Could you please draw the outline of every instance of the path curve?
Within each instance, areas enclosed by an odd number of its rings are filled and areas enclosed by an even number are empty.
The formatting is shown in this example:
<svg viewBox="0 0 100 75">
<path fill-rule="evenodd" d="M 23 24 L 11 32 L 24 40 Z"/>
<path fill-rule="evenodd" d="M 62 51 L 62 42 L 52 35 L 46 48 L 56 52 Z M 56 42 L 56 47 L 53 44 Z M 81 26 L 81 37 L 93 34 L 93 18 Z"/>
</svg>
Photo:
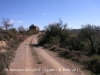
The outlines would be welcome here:
<svg viewBox="0 0 100 75">
<path fill-rule="evenodd" d="M 79 72 L 73 71 L 64 71 L 69 68 L 70 70 L 70 68 L 67 64 L 65 67 L 62 63 L 62 61 L 59 61 L 54 58 L 56 57 L 54 57 L 46 51 L 46 50 L 39 46 L 35 46 L 37 43 L 37 36 L 39 35 L 34 35 L 32 36 L 31 36 L 28 38 L 23 42 L 22 42 L 18 48 L 18 50 L 16 50 L 15 55 L 15 57 L 13 63 L 12 61 L 10 65 L 7 73 L 9 74 L 7 75 L 85 75 Z M 34 45 L 33 48 L 33 49 L 36 53 L 38 57 L 42 63 L 38 64 L 35 58 L 37 58 L 33 56 L 35 55 L 32 55 L 31 51 L 29 46 L 30 42 Z M 33 70 L 34 68 L 34 72 Z"/>
<path fill-rule="evenodd" d="M 62 65 L 62 61 L 59 61 L 54 58 L 56 57 L 54 57 L 43 48 L 38 46 L 37 47 L 35 46 L 34 47 L 33 47 L 35 51 L 38 55 L 38 57 L 39 57 L 41 61 L 42 61 L 44 62 L 40 65 L 36 65 L 40 67 L 38 68 L 49 69 L 47 68 L 51 69 L 53 68 L 54 69 L 56 70 L 54 71 L 49 71 L 51 72 L 45 71 L 44 71 L 40 73 L 39 72 L 34 75 L 85 75 L 77 71 L 68 71 L 68 69 L 74 70 L 76 68 L 73 68 L 67 65 L 65 67 L 63 63 Z M 32 42 L 34 45 L 38 44 L 37 43 L 37 35 L 33 35 Z"/>
</svg>

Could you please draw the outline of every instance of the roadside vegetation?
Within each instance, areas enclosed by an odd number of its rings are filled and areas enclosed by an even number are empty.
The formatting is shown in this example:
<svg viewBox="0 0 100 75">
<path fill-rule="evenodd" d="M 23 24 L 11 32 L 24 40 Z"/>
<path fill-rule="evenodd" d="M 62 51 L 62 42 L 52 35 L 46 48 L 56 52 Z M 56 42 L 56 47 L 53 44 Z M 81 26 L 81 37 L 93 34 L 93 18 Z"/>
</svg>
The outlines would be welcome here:
<svg viewBox="0 0 100 75">
<path fill-rule="evenodd" d="M 12 62 L 15 54 L 15 52 L 14 54 L 15 50 L 17 50 L 18 45 L 28 37 L 28 36 L 39 33 L 39 30 L 35 30 L 35 25 L 34 27 L 32 24 L 29 28 L 29 29 L 24 28 L 23 26 L 19 26 L 16 30 L 16 28 L 13 28 L 13 24 L 11 24 L 9 19 L 5 19 L 3 18 L 1 23 L 0 30 L 0 75 L 6 75 L 6 73 L 5 69 L 10 67 L 9 66 L 10 62 Z M 34 29 L 30 28 L 33 27 Z"/>
<path fill-rule="evenodd" d="M 36 52 L 35 52 L 33 47 L 35 46 L 32 44 L 32 43 L 31 41 L 29 47 L 30 45 L 30 49 L 35 60 L 36 60 L 37 64 L 42 64 L 43 63 L 38 56 Z"/>
<path fill-rule="evenodd" d="M 100 75 L 100 26 L 92 25 L 91 24 L 81 25 L 83 26 L 79 29 L 71 29 L 67 27 L 67 24 L 63 24 L 61 20 L 58 21 L 60 22 L 50 24 L 47 26 L 46 26 L 44 30 L 45 30 L 45 34 L 43 34 L 39 35 L 39 40 L 38 42 L 41 46 L 42 44 L 45 48 L 49 48 L 48 49 L 57 53 L 58 53 L 59 56 L 67 59 L 70 59 L 76 63 L 78 63 L 82 65 L 83 65 L 83 69 L 85 69 L 91 71 L 91 75 Z"/>
<path fill-rule="evenodd" d="M 83 69 L 85 69 L 91 71 L 91 75 L 100 75 L 100 26 L 92 25 L 91 24 L 81 25 L 83 26 L 79 29 L 71 29 L 67 27 L 67 24 L 63 24 L 63 23 L 59 18 L 59 21 L 55 23 L 49 24 L 49 25 L 45 27 L 44 31 L 42 33 L 44 34 L 39 35 L 39 39 L 38 41 L 39 45 L 43 45 L 44 47 L 50 49 L 48 50 L 53 51 L 57 53 L 59 57 L 62 57 L 66 59 L 70 59 L 76 63 L 83 65 Z M 2 20 L 0 28 L 0 75 L 6 75 L 6 73 L 5 68 L 9 68 L 9 65 L 13 60 L 15 50 L 17 50 L 18 45 L 23 41 L 29 36 L 33 35 L 34 34 L 38 34 L 40 29 L 33 24 L 27 29 L 22 26 L 22 25 L 17 28 L 13 28 L 13 24 L 11 24 L 9 19 L 6 19 L 2 18 Z M 38 64 L 40 64 L 42 63 L 38 57 L 37 56 L 33 49 L 31 47 L 32 52 L 37 59 L 36 59 Z M 31 44 L 30 47 L 32 46 Z"/>
</svg>

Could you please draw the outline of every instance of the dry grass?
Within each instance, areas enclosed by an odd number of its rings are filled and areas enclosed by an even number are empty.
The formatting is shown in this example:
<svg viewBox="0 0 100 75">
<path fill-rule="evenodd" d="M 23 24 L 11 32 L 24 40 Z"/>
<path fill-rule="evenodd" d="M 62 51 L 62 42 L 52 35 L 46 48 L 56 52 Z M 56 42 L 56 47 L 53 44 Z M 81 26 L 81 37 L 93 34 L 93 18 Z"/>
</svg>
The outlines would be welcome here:
<svg viewBox="0 0 100 75">
<path fill-rule="evenodd" d="M 35 59 L 37 63 L 38 64 L 42 64 L 43 63 L 38 56 L 36 52 L 35 52 L 32 44 L 30 44 L 30 49 L 32 53 L 32 54 Z"/>
</svg>

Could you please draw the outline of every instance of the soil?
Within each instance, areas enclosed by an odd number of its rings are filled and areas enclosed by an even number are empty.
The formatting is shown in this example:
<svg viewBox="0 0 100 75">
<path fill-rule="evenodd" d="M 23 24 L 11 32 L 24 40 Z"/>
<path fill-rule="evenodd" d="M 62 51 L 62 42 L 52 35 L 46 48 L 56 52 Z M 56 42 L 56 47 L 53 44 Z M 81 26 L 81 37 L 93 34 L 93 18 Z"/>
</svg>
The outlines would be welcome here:
<svg viewBox="0 0 100 75">
<path fill-rule="evenodd" d="M 65 60 L 61 58 L 60 58 L 54 54 L 54 53 L 47 50 L 42 47 L 37 45 L 37 36 L 39 35 L 35 35 L 31 36 L 28 38 L 22 43 L 20 45 L 18 48 L 18 50 L 16 50 L 15 57 L 11 63 L 7 72 L 8 74 L 9 75 L 86 75 L 82 73 L 80 69 L 75 67 L 74 64 L 69 63 L 71 62 L 65 62 Z M 33 45 L 33 49 L 37 55 L 37 57 L 33 55 L 32 55 L 31 51 L 30 46 L 29 47 L 30 41 Z M 35 59 L 38 58 L 37 60 Z M 38 61 L 39 59 L 39 63 Z"/>
</svg>

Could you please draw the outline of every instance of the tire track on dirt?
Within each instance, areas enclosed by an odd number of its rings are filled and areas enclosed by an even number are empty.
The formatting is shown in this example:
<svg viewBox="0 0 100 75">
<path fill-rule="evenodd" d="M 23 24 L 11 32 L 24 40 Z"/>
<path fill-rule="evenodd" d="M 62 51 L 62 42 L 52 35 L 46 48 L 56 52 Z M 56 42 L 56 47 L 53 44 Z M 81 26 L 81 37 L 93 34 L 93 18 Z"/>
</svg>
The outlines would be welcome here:
<svg viewBox="0 0 100 75">
<path fill-rule="evenodd" d="M 56 60 L 49 54 L 41 47 L 37 46 L 37 35 L 33 35 L 32 44 L 34 45 L 33 49 L 34 47 L 34 50 L 37 54 L 39 58 L 43 63 L 41 64 L 37 64 L 36 68 L 37 67 L 43 69 L 43 70 L 37 73 L 36 71 L 35 75 L 83 75 L 85 74 L 81 74 L 75 71 L 65 71 L 64 69 L 68 68 L 66 69 L 70 68 L 69 69 L 71 68 L 67 66 L 67 67 L 62 65 L 62 63 L 58 63 L 60 62 Z M 56 71 L 51 70 L 53 71 L 46 71 L 51 69 L 54 69 Z"/>
<path fill-rule="evenodd" d="M 33 61 L 34 63 L 33 59 L 32 54 L 31 54 L 29 45 L 32 38 L 32 36 L 28 38 L 23 42 L 22 42 L 18 48 L 18 50 L 16 50 L 15 54 L 15 58 L 13 60 L 15 61 L 11 62 L 11 63 L 8 70 L 8 75 L 34 75 L 34 71 L 29 71 L 32 70 L 34 68 L 33 65 L 34 64 Z"/>
</svg>

